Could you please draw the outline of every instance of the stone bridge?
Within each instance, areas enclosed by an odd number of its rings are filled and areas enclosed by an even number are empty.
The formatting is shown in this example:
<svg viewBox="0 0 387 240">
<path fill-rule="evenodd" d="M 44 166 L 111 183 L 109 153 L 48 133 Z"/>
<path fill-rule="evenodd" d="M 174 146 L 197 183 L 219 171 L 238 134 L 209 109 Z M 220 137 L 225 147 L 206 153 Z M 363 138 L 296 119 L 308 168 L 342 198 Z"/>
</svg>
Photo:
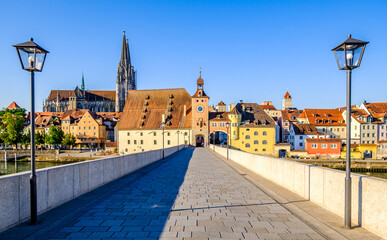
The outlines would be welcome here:
<svg viewBox="0 0 387 240">
<path fill-rule="evenodd" d="M 362 228 L 342 229 L 343 220 L 331 212 L 269 181 L 205 148 L 186 148 L 162 160 L 156 162 L 80 196 L 70 201 L 39 215 L 40 224 L 32 226 L 25 222 L 0 233 L 0 239 L 168 239 L 383 239 Z"/>
</svg>

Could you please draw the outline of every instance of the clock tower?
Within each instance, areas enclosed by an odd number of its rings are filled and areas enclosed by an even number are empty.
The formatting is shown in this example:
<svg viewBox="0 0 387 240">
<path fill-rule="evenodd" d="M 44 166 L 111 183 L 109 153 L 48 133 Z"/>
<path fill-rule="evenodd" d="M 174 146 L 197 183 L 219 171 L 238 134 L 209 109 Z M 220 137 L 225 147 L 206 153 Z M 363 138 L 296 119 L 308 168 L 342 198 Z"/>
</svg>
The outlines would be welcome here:
<svg viewBox="0 0 387 240">
<path fill-rule="evenodd" d="M 197 91 L 192 97 L 192 141 L 194 145 L 198 147 L 205 147 L 208 141 L 209 121 L 208 122 L 209 114 L 208 108 L 209 104 L 208 102 L 209 98 L 205 93 L 203 87 L 204 81 L 201 77 L 201 70 L 200 75 L 197 81 Z"/>
</svg>

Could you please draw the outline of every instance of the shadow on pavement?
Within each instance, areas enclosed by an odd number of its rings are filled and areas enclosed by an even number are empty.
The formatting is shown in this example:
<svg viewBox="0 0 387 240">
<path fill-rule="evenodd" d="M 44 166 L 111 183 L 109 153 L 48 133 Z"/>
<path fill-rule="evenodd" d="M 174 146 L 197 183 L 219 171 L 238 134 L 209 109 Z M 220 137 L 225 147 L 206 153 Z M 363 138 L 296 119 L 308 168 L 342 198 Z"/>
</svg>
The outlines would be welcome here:
<svg viewBox="0 0 387 240">
<path fill-rule="evenodd" d="M 90 238 L 97 239 L 108 238 L 121 239 L 153 238 L 158 238 L 162 232 L 185 176 L 194 148 L 187 148 L 165 159 L 152 164 L 137 171 L 83 195 L 43 214 L 39 215 L 40 224 L 31 226 L 26 222 L 0 233 L 0 239 L 71 239 Z"/>
</svg>

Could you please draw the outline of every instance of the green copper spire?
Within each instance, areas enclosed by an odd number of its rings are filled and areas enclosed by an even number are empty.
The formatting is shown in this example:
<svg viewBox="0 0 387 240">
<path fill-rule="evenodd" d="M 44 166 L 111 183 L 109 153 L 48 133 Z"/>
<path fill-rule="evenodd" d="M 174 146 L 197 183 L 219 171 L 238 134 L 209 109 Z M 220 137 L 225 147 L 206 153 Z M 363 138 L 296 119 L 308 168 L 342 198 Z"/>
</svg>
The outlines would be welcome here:
<svg viewBox="0 0 387 240">
<path fill-rule="evenodd" d="M 84 75 L 82 71 L 82 77 L 81 90 L 84 91 L 85 89 L 84 79 Z"/>
</svg>

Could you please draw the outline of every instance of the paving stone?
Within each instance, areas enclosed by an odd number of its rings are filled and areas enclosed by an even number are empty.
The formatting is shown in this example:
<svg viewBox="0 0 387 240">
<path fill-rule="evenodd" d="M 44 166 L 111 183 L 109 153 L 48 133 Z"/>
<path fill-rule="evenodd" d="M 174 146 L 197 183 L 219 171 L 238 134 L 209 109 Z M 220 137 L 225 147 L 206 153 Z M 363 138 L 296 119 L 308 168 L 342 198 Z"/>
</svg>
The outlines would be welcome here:
<svg viewBox="0 0 387 240">
<path fill-rule="evenodd" d="M 198 148 L 193 151 L 189 149 L 181 152 L 158 166 L 154 169 L 117 189 L 105 199 L 93 205 L 82 215 L 72 221 L 72 225 L 59 228 L 57 234 L 49 237 L 60 239 L 68 238 L 121 239 L 224 239 L 321 239 L 318 234 L 255 186 L 218 158 L 211 154 L 207 149 Z"/>
</svg>

